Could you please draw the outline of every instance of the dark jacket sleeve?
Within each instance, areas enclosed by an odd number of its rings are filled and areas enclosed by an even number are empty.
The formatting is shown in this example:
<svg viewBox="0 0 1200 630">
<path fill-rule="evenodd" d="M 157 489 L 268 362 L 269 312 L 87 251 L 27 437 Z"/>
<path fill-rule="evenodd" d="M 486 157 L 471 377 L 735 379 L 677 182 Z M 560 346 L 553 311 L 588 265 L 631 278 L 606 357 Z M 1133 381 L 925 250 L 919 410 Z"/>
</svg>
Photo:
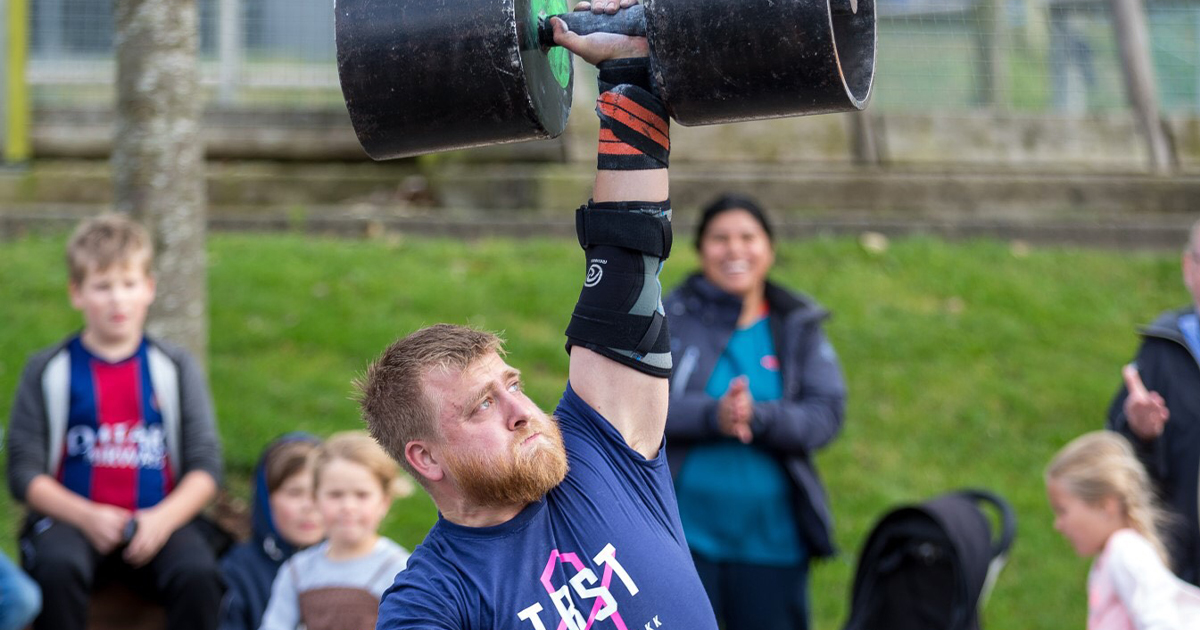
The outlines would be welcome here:
<svg viewBox="0 0 1200 630">
<path fill-rule="evenodd" d="M 834 439 L 839 432 L 843 423 L 846 393 L 844 378 L 835 350 L 826 337 L 819 323 L 812 323 L 810 332 L 799 339 L 791 340 L 785 360 L 793 362 L 791 369 L 798 371 L 799 386 L 780 400 L 755 402 L 752 429 L 755 441 L 775 450 L 796 454 L 807 454 L 824 446 Z"/>
<path fill-rule="evenodd" d="M 28 486 L 37 475 L 47 474 L 48 458 L 48 422 L 41 384 L 41 373 L 45 366 L 47 354 L 43 353 L 32 359 L 27 363 L 20 379 L 11 412 L 6 444 L 7 456 L 7 479 L 10 492 L 17 501 L 25 503 Z"/>
<path fill-rule="evenodd" d="M 222 478 L 222 452 L 217 429 L 213 402 L 205 375 L 193 357 L 181 348 L 171 348 L 171 354 L 179 366 L 181 447 L 182 458 L 181 467 L 182 475 L 198 470 L 208 472 L 219 485 Z"/>
</svg>

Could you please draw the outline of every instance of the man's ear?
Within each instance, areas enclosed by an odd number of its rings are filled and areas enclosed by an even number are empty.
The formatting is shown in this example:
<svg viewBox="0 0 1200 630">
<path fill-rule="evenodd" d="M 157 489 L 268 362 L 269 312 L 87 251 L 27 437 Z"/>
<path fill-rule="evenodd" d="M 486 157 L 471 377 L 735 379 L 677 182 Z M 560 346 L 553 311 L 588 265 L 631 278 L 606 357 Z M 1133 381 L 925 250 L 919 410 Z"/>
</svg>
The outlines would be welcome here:
<svg viewBox="0 0 1200 630">
<path fill-rule="evenodd" d="M 415 440 L 407 443 L 405 447 L 404 454 L 407 461 L 420 475 L 433 482 L 441 481 L 446 474 L 438 455 L 428 442 L 420 440 Z"/>
</svg>

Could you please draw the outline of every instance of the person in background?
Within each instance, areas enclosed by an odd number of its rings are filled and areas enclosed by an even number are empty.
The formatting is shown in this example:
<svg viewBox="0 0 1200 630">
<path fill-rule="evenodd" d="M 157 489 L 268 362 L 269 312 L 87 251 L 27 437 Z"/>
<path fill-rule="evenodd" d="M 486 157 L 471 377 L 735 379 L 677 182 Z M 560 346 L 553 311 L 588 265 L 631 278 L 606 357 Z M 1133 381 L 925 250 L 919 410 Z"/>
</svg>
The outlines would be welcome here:
<svg viewBox="0 0 1200 630">
<path fill-rule="evenodd" d="M 67 246 L 70 301 L 83 314 L 83 329 L 30 358 L 21 377 L 12 409 L 8 437 L 8 485 L 13 496 L 30 510 L 20 540 L 23 566 L 41 587 L 46 604 L 34 624 L 35 630 L 84 630 L 92 587 L 117 579 L 164 605 L 171 630 L 215 630 L 224 586 L 216 556 L 196 518 L 217 493 L 222 463 L 213 405 L 203 370 L 185 348 L 145 335 L 144 324 L 157 287 L 152 273 L 153 247 L 147 230 L 122 214 L 105 214 L 82 222 Z"/>
<path fill-rule="evenodd" d="M 727 194 L 711 202 L 702 212 L 695 238 L 701 269 L 670 294 L 664 303 L 671 322 L 671 350 L 675 364 L 666 429 L 667 443 L 684 530 L 698 570 L 716 614 L 727 630 L 767 628 L 795 630 L 808 628 L 808 570 L 810 559 L 834 554 L 830 508 L 815 466 L 815 453 L 835 439 L 843 423 L 846 389 L 838 359 L 821 326 L 830 313 L 807 296 L 790 291 L 766 279 L 775 259 L 772 227 L 761 207 L 751 198 Z"/>
<path fill-rule="evenodd" d="M 1053 458 L 1045 473 L 1047 494 L 1055 516 L 1054 527 L 1069 541 L 1080 556 L 1094 558 L 1088 577 L 1088 630 L 1192 630 L 1200 623 L 1200 589 L 1177 578 L 1167 567 L 1167 554 L 1158 532 L 1165 515 L 1157 505 L 1151 480 L 1127 441 L 1115 433 L 1096 431 L 1079 437 L 1068 444 Z"/>
<path fill-rule="evenodd" d="M 1123 383 L 1113 400 L 1108 413 L 1107 428 L 1120 433 L 1129 439 L 1154 482 L 1166 506 L 1176 517 L 1163 533 L 1176 575 L 1190 583 L 1200 586 L 1200 387 L 1200 220 L 1192 226 L 1181 260 L 1183 281 L 1192 299 L 1192 304 L 1162 314 L 1151 324 L 1141 329 L 1142 342 L 1134 363 L 1123 368 Z"/>
<path fill-rule="evenodd" d="M 37 616 L 41 607 L 41 591 L 37 584 L 9 560 L 7 556 L 0 554 L 0 630 L 19 630 L 26 627 Z M 0 427 L 0 450 L 2 450 L 3 436 L 3 429 Z"/>
<path fill-rule="evenodd" d="M 28 625 L 39 613 L 41 606 L 41 592 L 39 586 L 5 556 L 0 553 L 0 630 L 20 630 Z"/>
<path fill-rule="evenodd" d="M 254 473 L 251 539 L 233 548 L 222 560 L 221 565 L 227 587 L 221 613 L 220 630 L 255 630 L 259 627 L 269 599 L 272 584 L 281 565 L 297 551 L 319 543 L 324 537 L 324 525 L 316 509 L 313 496 L 312 458 L 321 442 L 317 437 L 306 433 L 290 433 L 272 442 L 263 452 Z"/>
<path fill-rule="evenodd" d="M 333 434 L 316 451 L 313 467 L 313 486 L 316 506 L 325 526 L 326 541 L 291 556 L 278 571 L 261 625 L 263 630 L 374 630 L 381 596 L 399 572 L 405 569 L 410 552 L 377 532 L 395 497 L 411 493 L 412 487 L 397 465 L 368 434 L 360 431 Z"/>
</svg>

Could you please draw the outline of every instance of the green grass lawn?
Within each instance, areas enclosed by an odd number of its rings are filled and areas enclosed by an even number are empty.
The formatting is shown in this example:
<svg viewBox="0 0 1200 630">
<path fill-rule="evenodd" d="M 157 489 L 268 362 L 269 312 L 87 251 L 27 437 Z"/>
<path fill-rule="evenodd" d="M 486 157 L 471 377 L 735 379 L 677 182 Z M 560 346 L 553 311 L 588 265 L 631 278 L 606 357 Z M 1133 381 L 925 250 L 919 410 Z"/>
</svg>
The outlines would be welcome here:
<svg viewBox="0 0 1200 630">
<path fill-rule="evenodd" d="M 983 241 L 952 244 L 923 238 L 901 240 L 882 255 L 867 254 L 854 240 L 839 238 L 781 243 L 776 280 L 818 296 L 835 313 L 827 328 L 845 367 L 851 392 L 844 433 L 818 458 L 833 501 L 842 556 L 816 567 L 812 579 L 816 629 L 840 629 L 848 610 L 850 584 L 860 545 L 875 520 L 892 507 L 965 485 L 992 488 L 1008 498 L 1018 511 L 1020 527 L 1013 553 L 984 612 L 989 630 L 1059 630 L 1085 626 L 1085 560 L 1078 559 L 1053 530 L 1040 479 L 1043 466 L 1056 449 L 1078 433 L 1099 428 L 1119 378 L 1118 369 L 1136 350 L 1135 325 L 1186 301 L 1175 254 L 1132 254 L 1070 249 L 1038 249 L 1016 256 L 1006 243 Z M 302 429 L 322 434 L 360 427 L 350 381 L 392 339 L 422 325 L 448 320 L 503 332 L 510 341 L 510 362 L 525 371 L 531 397 L 550 410 L 561 392 L 567 363 L 561 334 L 580 285 L 582 257 L 573 241 L 546 240 L 460 242 L 411 238 L 353 241 L 270 235 L 214 235 L 210 243 L 211 380 L 220 415 L 229 490 L 244 497 L 247 478 L 261 447 L 280 432 Z M 6 419 L 24 358 L 80 325 L 67 303 L 60 236 L 0 243 L 0 412 Z M 395 504 L 385 532 L 409 548 L 418 544 L 436 514 L 424 494 Z M 0 548 L 12 554 L 19 508 L 0 492 Z M 695 265 L 691 250 L 682 245 L 667 266 L 664 283 L 670 287 Z"/>
</svg>

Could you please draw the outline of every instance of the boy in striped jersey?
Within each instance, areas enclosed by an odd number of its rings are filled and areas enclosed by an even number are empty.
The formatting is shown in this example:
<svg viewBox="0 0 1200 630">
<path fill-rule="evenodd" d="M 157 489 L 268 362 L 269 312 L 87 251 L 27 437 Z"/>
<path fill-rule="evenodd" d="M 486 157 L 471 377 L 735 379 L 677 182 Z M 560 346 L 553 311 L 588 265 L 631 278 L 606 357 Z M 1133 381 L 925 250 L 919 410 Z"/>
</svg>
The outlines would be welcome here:
<svg viewBox="0 0 1200 630">
<path fill-rule="evenodd" d="M 155 295 L 150 237 L 142 227 L 121 215 L 104 215 L 84 222 L 71 238 L 67 249 L 70 300 L 85 320 L 83 330 L 32 357 L 25 367 L 13 406 L 8 437 L 8 483 L 13 496 L 30 509 L 20 540 L 23 566 L 41 586 L 46 603 L 33 628 L 84 629 L 92 586 L 119 579 L 165 605 L 170 628 L 215 628 L 223 586 L 215 557 L 193 520 L 216 493 L 222 461 L 210 394 L 203 372 L 185 349 L 144 335 L 146 315 Z"/>
</svg>

